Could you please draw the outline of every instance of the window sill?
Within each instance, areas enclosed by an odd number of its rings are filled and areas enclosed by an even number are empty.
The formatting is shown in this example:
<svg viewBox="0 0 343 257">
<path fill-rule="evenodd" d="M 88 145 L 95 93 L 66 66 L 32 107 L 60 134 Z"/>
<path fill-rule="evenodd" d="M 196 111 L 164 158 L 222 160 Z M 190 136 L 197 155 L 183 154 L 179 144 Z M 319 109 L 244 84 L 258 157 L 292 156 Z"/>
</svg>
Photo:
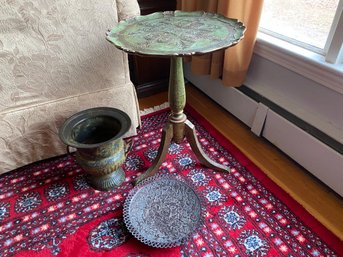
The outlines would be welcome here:
<svg viewBox="0 0 343 257">
<path fill-rule="evenodd" d="M 263 33 L 259 31 L 254 49 L 254 53 L 261 56 L 286 68 L 316 82 L 337 92 L 343 94 L 343 64 L 332 64 L 325 62 L 324 57 L 321 55 L 299 47 Z"/>
</svg>

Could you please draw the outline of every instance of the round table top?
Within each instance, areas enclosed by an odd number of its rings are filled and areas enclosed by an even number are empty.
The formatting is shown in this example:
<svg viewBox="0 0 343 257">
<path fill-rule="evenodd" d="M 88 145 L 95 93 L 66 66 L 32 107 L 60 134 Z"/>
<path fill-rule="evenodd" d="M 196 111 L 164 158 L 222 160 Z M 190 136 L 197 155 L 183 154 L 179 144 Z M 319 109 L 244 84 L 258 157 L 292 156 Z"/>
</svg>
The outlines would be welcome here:
<svg viewBox="0 0 343 257">
<path fill-rule="evenodd" d="M 246 29 L 242 22 L 217 14 L 202 12 L 191 12 L 169 11 L 167 12 L 157 12 L 149 15 L 139 16 L 119 22 L 112 30 L 107 33 L 107 39 L 117 47 L 126 52 L 139 55 L 158 56 L 183 56 L 198 55 L 207 53 L 226 48 L 237 44 L 243 37 Z"/>
</svg>

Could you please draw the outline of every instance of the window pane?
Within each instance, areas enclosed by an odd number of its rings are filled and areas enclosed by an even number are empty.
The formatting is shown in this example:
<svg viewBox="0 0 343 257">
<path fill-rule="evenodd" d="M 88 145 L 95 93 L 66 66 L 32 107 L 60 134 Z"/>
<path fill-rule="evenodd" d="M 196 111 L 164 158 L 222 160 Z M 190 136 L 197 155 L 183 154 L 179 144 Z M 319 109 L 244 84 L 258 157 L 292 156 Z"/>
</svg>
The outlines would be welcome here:
<svg viewBox="0 0 343 257">
<path fill-rule="evenodd" d="M 260 26 L 268 30 L 310 45 L 323 49 L 325 45 L 330 29 L 337 7 L 339 0 L 265 0 Z"/>
</svg>

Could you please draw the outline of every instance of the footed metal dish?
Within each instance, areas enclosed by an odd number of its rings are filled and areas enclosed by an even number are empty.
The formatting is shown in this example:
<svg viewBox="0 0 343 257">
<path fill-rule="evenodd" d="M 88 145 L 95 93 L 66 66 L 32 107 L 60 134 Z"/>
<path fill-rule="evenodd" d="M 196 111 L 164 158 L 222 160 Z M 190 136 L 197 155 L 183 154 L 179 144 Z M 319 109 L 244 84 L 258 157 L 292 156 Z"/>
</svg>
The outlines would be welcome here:
<svg viewBox="0 0 343 257">
<path fill-rule="evenodd" d="M 164 175 L 157 175 L 146 179 L 133 189 L 130 192 L 124 204 L 124 221 L 129 231 L 140 241 L 150 246 L 160 248 L 166 248 L 178 246 L 187 242 L 190 238 L 203 223 L 205 210 L 204 202 L 198 195 L 191 185 L 178 176 Z"/>
</svg>

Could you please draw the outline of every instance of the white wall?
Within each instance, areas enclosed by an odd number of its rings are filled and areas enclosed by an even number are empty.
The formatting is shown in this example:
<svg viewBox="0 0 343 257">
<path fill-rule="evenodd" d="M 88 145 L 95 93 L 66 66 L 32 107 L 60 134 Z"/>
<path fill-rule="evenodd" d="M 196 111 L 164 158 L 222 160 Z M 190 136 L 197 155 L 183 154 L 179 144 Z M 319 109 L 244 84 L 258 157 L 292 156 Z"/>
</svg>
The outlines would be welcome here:
<svg viewBox="0 0 343 257">
<path fill-rule="evenodd" d="M 258 55 L 254 55 L 248 74 L 248 76 L 244 84 L 253 90 L 267 98 L 303 120 L 307 122 L 343 144 L 343 95 L 302 76 L 270 61 Z"/>
</svg>

